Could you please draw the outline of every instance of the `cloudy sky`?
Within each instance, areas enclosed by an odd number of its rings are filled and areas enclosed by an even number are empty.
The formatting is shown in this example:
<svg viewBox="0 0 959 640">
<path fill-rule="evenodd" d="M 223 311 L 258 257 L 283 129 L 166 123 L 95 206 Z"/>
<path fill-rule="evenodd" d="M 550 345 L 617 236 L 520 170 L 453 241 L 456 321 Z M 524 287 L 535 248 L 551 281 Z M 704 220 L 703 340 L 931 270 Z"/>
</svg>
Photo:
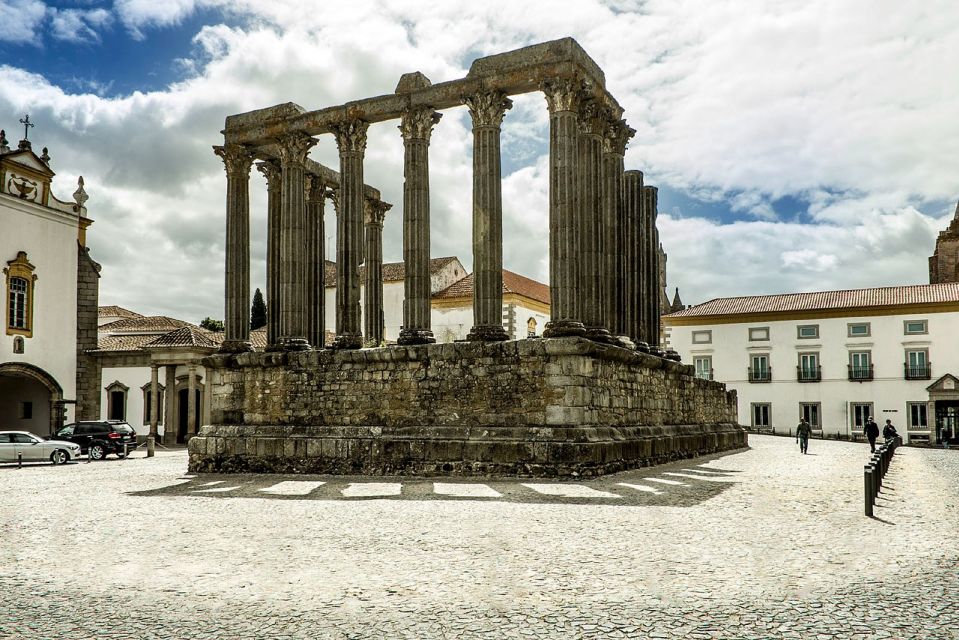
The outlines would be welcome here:
<svg viewBox="0 0 959 640">
<path fill-rule="evenodd" d="M 927 257 L 959 198 L 959 5 L 953 0 L 710 0 L 422 1 L 310 0 L 0 0 L 0 122 L 14 146 L 23 134 L 16 121 L 29 111 L 35 148 L 49 146 L 58 197 L 69 199 L 79 175 L 84 175 L 93 225 L 89 237 L 94 257 L 103 264 L 100 302 L 197 321 L 208 315 L 222 319 L 225 174 L 212 150 L 227 115 L 289 101 L 314 109 L 393 91 L 400 74 L 419 69 L 435 83 L 461 77 L 476 57 L 572 35 L 605 70 L 609 90 L 618 98 L 637 133 L 627 152 L 627 168 L 640 169 L 660 191 L 660 231 L 669 259 L 669 287 L 678 286 L 687 304 L 724 296 L 927 282 Z M 541 94 L 517 96 L 503 126 L 505 267 L 547 281 L 547 110 Z M 457 255 L 470 268 L 471 139 L 467 112 L 463 108 L 447 111 L 434 132 L 431 150 L 432 256 Z M 401 260 L 402 142 L 394 122 L 371 126 L 365 177 L 396 205 L 386 218 L 385 260 Z M 253 287 L 265 281 L 265 187 L 261 175 L 252 173 Z M 323 135 L 311 157 L 336 168 L 333 137 Z"/>
</svg>

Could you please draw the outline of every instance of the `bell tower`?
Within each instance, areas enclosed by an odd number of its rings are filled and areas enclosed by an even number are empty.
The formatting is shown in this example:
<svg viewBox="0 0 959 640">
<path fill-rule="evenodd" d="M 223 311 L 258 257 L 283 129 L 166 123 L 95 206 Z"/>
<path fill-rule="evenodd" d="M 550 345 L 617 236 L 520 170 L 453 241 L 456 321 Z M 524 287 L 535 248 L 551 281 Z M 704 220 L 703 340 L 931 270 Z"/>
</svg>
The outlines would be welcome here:
<svg viewBox="0 0 959 640">
<path fill-rule="evenodd" d="M 957 203 L 956 211 L 953 219 L 949 226 L 940 233 L 936 241 L 934 254 L 929 257 L 929 270 L 930 284 L 950 282 L 959 282 L 959 203 Z"/>
</svg>

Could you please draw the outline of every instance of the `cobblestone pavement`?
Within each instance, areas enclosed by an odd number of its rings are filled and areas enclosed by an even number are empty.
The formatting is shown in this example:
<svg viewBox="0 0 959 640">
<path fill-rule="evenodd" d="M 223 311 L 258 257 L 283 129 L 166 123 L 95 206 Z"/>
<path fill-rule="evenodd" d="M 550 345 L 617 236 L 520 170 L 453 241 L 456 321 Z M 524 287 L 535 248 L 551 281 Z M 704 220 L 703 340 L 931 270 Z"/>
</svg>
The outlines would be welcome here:
<svg viewBox="0 0 959 640">
<path fill-rule="evenodd" d="M 752 435 L 750 450 L 645 469 L 580 483 L 534 480 L 185 475 L 185 452 L 162 452 L 157 457 L 64 466 L 0 467 L 0 638 L 231 638 L 937 638 L 959 638 L 959 452 L 903 448 L 894 459 L 873 520 L 862 516 L 862 467 L 868 455 L 867 445 L 813 440 L 805 457 L 791 439 Z"/>
</svg>

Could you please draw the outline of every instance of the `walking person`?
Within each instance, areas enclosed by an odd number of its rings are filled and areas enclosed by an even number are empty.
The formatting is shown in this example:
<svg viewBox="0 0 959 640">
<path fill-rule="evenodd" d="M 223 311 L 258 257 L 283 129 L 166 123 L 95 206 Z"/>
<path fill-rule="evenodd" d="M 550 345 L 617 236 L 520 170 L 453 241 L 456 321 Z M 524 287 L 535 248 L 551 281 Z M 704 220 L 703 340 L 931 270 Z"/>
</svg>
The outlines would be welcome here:
<svg viewBox="0 0 959 640">
<path fill-rule="evenodd" d="M 808 443 L 812 430 L 810 425 L 805 418 L 802 418 L 796 429 L 796 438 L 800 446 L 801 453 L 806 454 L 808 451 Z"/>
<path fill-rule="evenodd" d="M 883 438 L 887 444 L 893 441 L 898 435 L 896 428 L 892 424 L 890 419 L 887 419 L 884 427 L 882 431 Z"/>
<path fill-rule="evenodd" d="M 867 421 L 864 426 L 864 431 L 871 448 L 871 452 L 875 453 L 876 447 L 876 441 L 880 433 L 878 425 L 874 421 L 872 416 L 869 416 Z"/>
</svg>

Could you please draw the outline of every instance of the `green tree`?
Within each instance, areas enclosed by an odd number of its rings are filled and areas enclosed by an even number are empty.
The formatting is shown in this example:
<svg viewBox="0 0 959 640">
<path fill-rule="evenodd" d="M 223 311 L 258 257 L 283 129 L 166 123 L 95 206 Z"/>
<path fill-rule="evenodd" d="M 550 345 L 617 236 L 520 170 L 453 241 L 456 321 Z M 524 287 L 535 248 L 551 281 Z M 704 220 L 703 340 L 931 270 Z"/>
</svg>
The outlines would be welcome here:
<svg viewBox="0 0 959 640">
<path fill-rule="evenodd" d="M 219 320 L 215 320 L 207 316 L 203 321 L 200 322 L 200 327 L 208 330 L 217 332 L 224 331 L 224 322 Z"/>
<path fill-rule="evenodd" d="M 250 326 L 251 330 L 262 328 L 267 324 L 267 310 L 262 293 L 258 287 L 254 294 L 251 307 L 251 315 Z"/>
</svg>

